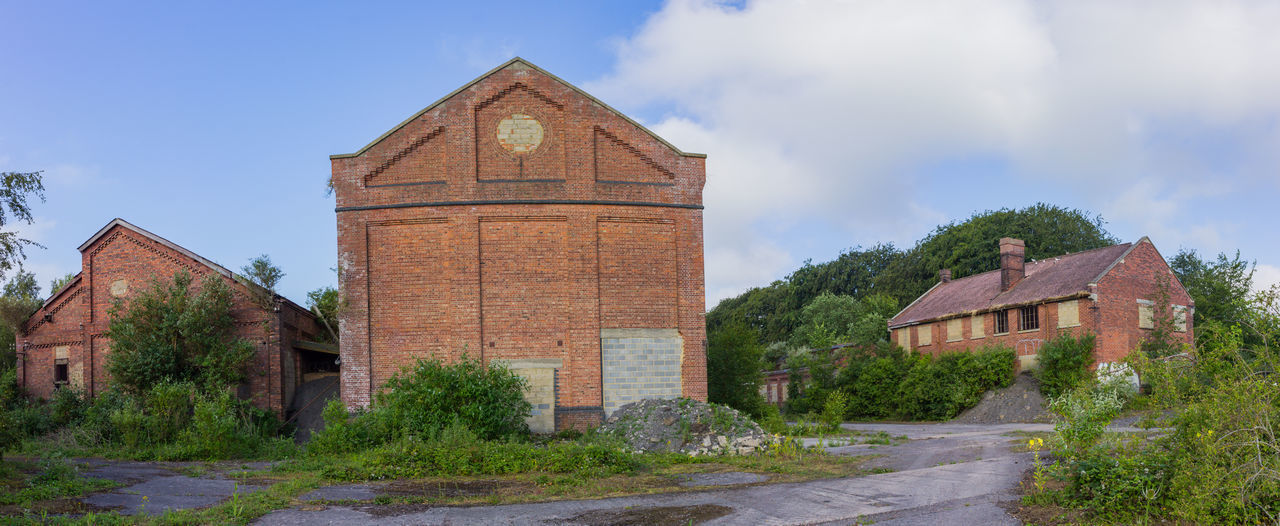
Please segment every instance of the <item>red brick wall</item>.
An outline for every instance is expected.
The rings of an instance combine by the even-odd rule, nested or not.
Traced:
[[[342,318],[343,399],[351,408],[366,405],[387,374],[421,356],[436,355],[450,360],[465,352],[485,359],[544,358],[564,360],[558,375],[557,428],[597,423],[603,401],[600,332],[602,328],[678,328],[684,341],[683,393],[698,400],[706,397],[701,191],[705,180],[704,158],[681,154],[613,112],[552,77],[517,62],[470,85],[356,155],[333,158],[333,181],[336,195],[341,289],[347,306]],[[543,141],[532,153],[518,154],[503,148],[494,132],[499,122],[514,114],[534,116],[542,127]],[[440,183],[377,187],[366,182],[393,172],[402,180],[436,181]],[[388,225],[415,223],[432,226],[399,229],[393,235]],[[433,143],[443,146],[443,152],[426,148]]]
[[[1170,304],[1187,306],[1191,305],[1191,300],[1163,258],[1150,241],[1137,244],[1097,285],[1098,305],[1097,322],[1104,330],[1100,332],[1098,354],[1100,363],[1120,360],[1130,351],[1136,348],[1151,331],[1139,328],[1138,299],[1154,299],[1161,277],[1169,284]],[[1192,344],[1194,331],[1191,313],[1187,314],[1187,331],[1174,333],[1186,344]]]
[[[83,367],[84,387],[91,395],[100,392],[110,384],[105,367],[110,351],[110,341],[105,337],[112,303],[111,285],[120,280],[127,280],[127,290],[122,297],[127,299],[150,287],[152,278],[169,279],[181,269],[191,273],[198,283],[205,276],[216,271],[197,260],[122,226],[115,226],[82,251],[82,271],[78,282],[57,296],[28,320],[25,333],[17,336],[18,350],[27,349],[23,385],[33,396],[48,398],[54,393],[53,352],[60,345],[73,345],[69,365]],[[318,328],[313,316],[298,307],[285,303],[278,313],[269,313],[256,306],[244,286],[227,279],[235,293],[233,312],[239,336],[253,342],[257,349],[247,376],[254,405],[280,413],[293,393],[296,377],[284,374],[292,359],[292,341],[299,338],[314,339]],[[53,314],[52,321],[46,321],[46,313]]]
[[[921,347],[915,325],[908,328],[909,342],[899,341],[900,333],[896,329],[891,332],[891,341],[918,352],[932,354],[970,349],[986,345],[996,345],[1014,348],[1020,356],[1035,354],[1039,344],[1064,332],[1076,335],[1088,333],[1098,334],[1096,353],[1099,363],[1119,361],[1138,345],[1151,331],[1139,328],[1137,299],[1153,299],[1157,289],[1157,275],[1168,279],[1171,304],[1189,306],[1191,300],[1164,260],[1148,240],[1140,243],[1096,285],[1096,301],[1086,294],[1078,298],[1079,327],[1058,328],[1058,302],[1038,305],[1040,329],[1022,332],[1018,328],[1018,308],[1009,309],[1009,333],[995,336],[995,313],[989,312],[980,315],[984,325],[983,337],[974,340],[970,316],[962,318],[963,340],[947,343],[946,319],[927,324],[932,332],[932,343]],[[1192,316],[1188,310],[1186,333],[1174,333],[1187,344],[1193,343]]]
[[[1009,309],[1009,333],[995,334],[995,312],[982,313],[979,317],[983,325],[982,337],[973,338],[972,318],[968,315],[962,318],[962,340],[947,342],[947,320],[935,321],[928,324],[933,335],[931,345],[920,346],[916,333],[916,326],[910,327],[911,344],[910,348],[918,352],[935,355],[947,352],[973,349],[984,346],[1003,346],[1015,349],[1020,356],[1034,354],[1040,344],[1062,333],[1079,334],[1087,332],[1096,332],[1096,324],[1090,310],[1092,303],[1085,295],[1077,299],[1080,326],[1058,328],[1058,302],[1038,305],[1039,329],[1019,330],[1018,320],[1019,308]],[[890,334],[893,341],[907,347],[898,341],[899,331],[895,330]]]

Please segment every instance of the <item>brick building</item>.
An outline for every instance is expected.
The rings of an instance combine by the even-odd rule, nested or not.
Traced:
[[[1154,327],[1153,312],[1160,282],[1166,284],[1175,325],[1175,337],[1188,344],[1193,343],[1192,300],[1150,240],[1145,237],[1135,243],[1127,243],[1030,262],[1024,262],[1025,246],[1021,240],[1006,238],[1000,240],[1000,270],[952,280],[948,269],[940,272],[940,282],[888,321],[892,341],[910,350],[932,354],[998,344],[1016,349],[1022,368],[1034,365],[1039,345],[1063,331],[1072,334],[1093,333],[1097,335],[1096,354],[1099,363],[1117,362],[1138,345]]]
[[[240,387],[240,395],[258,407],[283,415],[292,402],[297,385],[311,374],[333,371],[334,357],[323,352],[323,347],[304,342],[315,339],[320,330],[312,313],[277,294],[272,296],[273,307],[265,310],[255,299],[262,289],[252,290],[230,271],[167,240],[120,219],[114,219],[78,248],[82,255],[82,271],[56,292],[25,322],[16,336],[18,383],[33,396],[49,398],[58,387],[73,386],[93,395],[106,388],[110,380],[104,368],[111,346],[104,334],[109,324],[108,310],[115,299],[126,299],[148,288],[153,278],[167,280],[183,269],[199,280],[210,274],[223,276],[235,294],[233,312],[239,336],[257,344],[246,383]]]
[[[335,191],[341,290],[347,306],[341,320],[342,398],[349,407],[362,407],[391,375],[420,358],[456,359],[464,353],[487,362],[501,360],[531,381],[534,431],[592,426],[618,406],[641,398],[706,397],[702,214],[705,156],[682,151],[581,90],[517,57],[425,108],[354,154],[332,155],[332,183]]]

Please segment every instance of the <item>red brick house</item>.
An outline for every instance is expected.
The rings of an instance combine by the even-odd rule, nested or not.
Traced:
[[[362,407],[395,372],[419,358],[456,359],[464,354],[486,361],[502,361],[530,380],[534,414],[529,423],[535,431],[592,426],[619,405],[644,398],[706,397],[702,201],[706,156],[683,152],[592,96],[518,57],[477,78],[419,112],[355,153],[331,156],[336,206],[341,289],[346,305],[341,322],[342,398],[349,408]]]
[[[171,242],[120,219],[114,219],[78,248],[82,255],[82,271],[56,292],[25,322],[16,336],[18,383],[31,395],[48,399],[58,387],[69,386],[82,389],[91,396],[104,390],[110,381],[104,367],[110,352],[110,342],[104,335],[109,323],[108,310],[115,299],[126,299],[150,286],[152,278],[169,279],[183,269],[199,280],[210,274],[222,276],[235,292],[234,315],[239,335],[258,345],[246,381],[239,394],[261,408],[282,416],[293,401],[296,386],[311,372],[333,369],[334,356],[325,354],[323,347],[302,342],[315,340],[320,329],[313,314],[285,298],[274,294],[271,309],[264,309],[254,298],[262,289],[253,290],[225,268]]]
[[[1144,237],[1135,243],[1127,243],[1025,263],[1023,241],[1006,237],[1000,240],[1000,270],[951,280],[949,270],[942,269],[939,282],[888,322],[892,341],[909,350],[932,354],[998,344],[1016,349],[1022,367],[1034,365],[1038,346],[1062,332],[1074,334],[1096,333],[1098,363],[1117,362],[1138,345],[1154,327],[1153,307],[1160,283],[1165,282],[1176,327],[1175,336],[1190,345],[1193,340],[1192,313],[1195,307],[1187,292],[1149,239]]]

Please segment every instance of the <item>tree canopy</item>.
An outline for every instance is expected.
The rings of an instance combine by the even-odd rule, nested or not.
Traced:
[[[338,317],[342,304],[339,291],[331,286],[326,286],[307,292],[307,306],[317,317],[324,329],[324,333],[329,341],[338,342]]]
[[[708,332],[714,332],[727,323],[741,322],[758,331],[763,342],[792,341],[794,335],[804,324],[803,309],[822,294],[846,295],[860,301],[878,294],[877,312],[884,312],[892,299],[895,311],[913,301],[935,283],[939,269],[950,268],[956,278],[999,269],[999,237],[1014,237],[1026,241],[1026,258],[1041,259],[1115,244],[1117,240],[1104,229],[1102,218],[1084,211],[1040,203],[1021,209],[1004,209],[978,213],[964,221],[941,225],[910,249],[901,250],[891,244],[881,244],[865,249],[859,247],[848,250],[832,261],[816,264],[808,261],[784,279],[722,301],[707,314]]]
[[[35,197],[44,202],[44,188],[40,171],[33,172],[0,172],[0,229],[16,220],[30,224],[34,221],[28,200],[29,197]],[[0,277],[26,259],[25,249],[30,246],[40,247],[39,243],[20,237],[16,231],[0,230]]]

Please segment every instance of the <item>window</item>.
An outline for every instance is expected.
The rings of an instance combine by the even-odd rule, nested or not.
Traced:
[[[898,344],[906,350],[910,350],[911,346],[909,328],[901,328],[897,330]]]
[[[1009,332],[1008,321],[1009,310],[1001,310],[994,313],[995,319],[995,334],[1004,334]]]
[[[1058,328],[1074,327],[1080,325],[1079,320],[1079,313],[1078,300],[1068,300],[1057,303],[1058,321]]]
[[[1038,313],[1038,306],[1030,306],[1020,308],[1020,316],[1019,331],[1035,330],[1039,328]]]
[[[63,359],[59,359],[55,361],[54,372],[54,381],[55,385],[59,385],[68,383],[68,367],[67,360]]]
[[[1187,332],[1187,307],[1179,305],[1173,305],[1174,315],[1174,324],[1176,332]]]
[[[1140,329],[1155,329],[1154,318],[1154,304],[1147,300],[1138,299],[1138,324]]]
[[[985,337],[985,331],[983,315],[979,314],[971,317],[971,338],[976,339]]]
[[[926,346],[931,345],[932,335],[932,325],[919,325],[917,328],[917,342],[919,346]]]
[[[950,342],[959,341],[963,338],[962,333],[962,318],[954,318],[947,321],[946,330],[947,330],[946,341]]]

